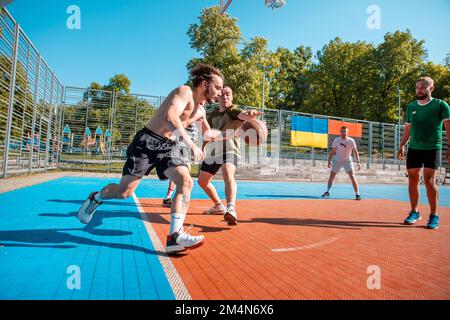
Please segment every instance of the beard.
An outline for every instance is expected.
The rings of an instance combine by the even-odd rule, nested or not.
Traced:
[[[428,94],[416,94],[416,95],[419,100],[423,100],[427,98],[428,96]]]

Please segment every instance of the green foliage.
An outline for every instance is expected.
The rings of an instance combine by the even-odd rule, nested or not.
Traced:
[[[262,70],[258,65],[269,65],[273,67],[267,74],[265,95],[266,107],[271,108],[291,110],[383,122],[396,122],[398,118],[398,89],[402,90],[401,95],[403,112],[409,102],[415,99],[415,83],[418,78],[426,75],[435,79],[436,83],[435,97],[449,101],[450,70],[450,53],[446,56],[445,65],[435,64],[426,61],[427,57],[424,41],[415,39],[409,30],[385,34],[383,42],[376,46],[362,41],[352,42],[344,42],[339,37],[331,41],[313,56],[311,48],[300,45],[294,51],[282,47],[271,52],[267,40],[261,37],[255,37],[247,41],[242,39],[242,35],[236,19],[219,13],[219,8],[215,6],[203,10],[199,18],[199,22],[191,25],[188,31],[191,47],[201,55],[190,60],[187,65],[189,71],[199,62],[209,63],[219,68],[224,74],[227,83],[234,89],[235,103],[257,107],[262,105]]]

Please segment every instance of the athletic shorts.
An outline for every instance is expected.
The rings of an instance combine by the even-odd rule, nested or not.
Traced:
[[[333,161],[333,163],[331,172],[335,173],[339,173],[339,172],[343,167],[345,171],[347,173],[355,172],[354,171],[354,165],[352,160],[346,160],[342,161]]]
[[[209,173],[213,175],[215,175],[225,163],[230,163],[234,165],[237,169],[238,162],[238,158],[237,155],[233,154],[225,154],[225,155],[214,158],[207,158],[203,161],[201,166],[200,171],[204,171]]]
[[[441,163],[441,150],[415,150],[410,148],[408,151],[406,165],[407,163],[407,169],[411,169],[420,168],[424,167],[436,170],[440,167]]]
[[[163,173],[170,167],[184,166],[188,167],[190,156],[190,149],[176,140],[172,140],[158,135],[144,127],[136,135],[127,150],[127,159],[123,169],[123,175],[129,175],[141,178],[149,173],[155,168],[160,181],[169,179]]]

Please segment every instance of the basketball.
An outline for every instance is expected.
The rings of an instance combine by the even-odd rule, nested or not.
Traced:
[[[242,124],[241,128],[244,132],[244,140],[245,144],[252,146],[259,146],[267,140],[268,134],[268,130],[266,124],[262,121],[254,119],[256,120],[250,120],[246,121]]]

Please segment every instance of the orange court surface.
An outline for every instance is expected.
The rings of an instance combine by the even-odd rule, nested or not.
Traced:
[[[224,222],[222,216],[206,216],[201,213],[212,204],[206,200],[193,200],[186,222],[193,225],[193,234],[205,234],[207,240],[202,247],[170,258],[193,299],[378,299],[450,299],[450,251],[447,246],[450,236],[450,226],[448,220],[444,219],[439,230],[430,231],[425,228],[426,220],[414,226],[403,225],[401,213],[409,210],[407,202],[388,200],[366,200],[359,202],[351,200],[241,200],[236,204],[240,220],[238,226],[230,227]],[[169,228],[170,209],[161,208],[159,199],[141,199],[140,203],[163,244]],[[374,266],[379,268],[381,287],[377,289],[371,287],[369,278],[373,274]],[[443,215],[448,216],[450,211],[449,207],[440,209]]]

